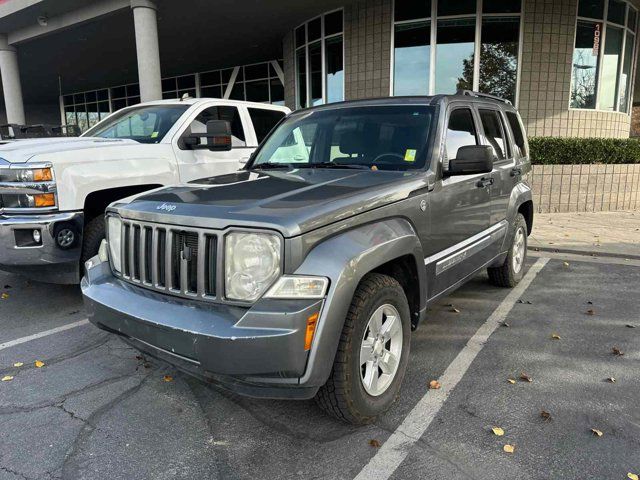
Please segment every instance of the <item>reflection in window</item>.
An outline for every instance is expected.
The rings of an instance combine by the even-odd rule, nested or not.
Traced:
[[[436,94],[442,93],[453,94],[459,89],[473,89],[475,19],[438,20],[436,59],[435,74],[436,72],[435,90]]]
[[[606,38],[604,55],[602,61],[601,91],[599,108],[605,110],[614,110],[616,105],[616,100],[618,92],[619,76],[619,68],[622,57],[623,30],[609,25],[606,32]]]
[[[400,96],[407,95],[425,95],[429,94],[430,56],[430,26],[428,22],[422,22],[415,24],[404,24],[395,26],[394,55],[394,95]]]
[[[302,108],[344,100],[344,65],[343,42],[343,13],[341,9],[323,15],[306,23],[295,30],[296,65],[296,106]]]
[[[618,110],[620,111],[627,112],[629,107],[628,102],[629,104],[631,89],[631,82],[632,78],[631,74],[633,62],[633,48],[626,48],[625,53],[620,88],[620,96]],[[632,45],[634,41],[634,36],[629,32],[627,32],[626,45]]]
[[[520,23],[519,19],[505,18],[484,18],[482,25],[482,37],[480,61],[480,79],[479,88],[480,92],[496,95],[515,103],[517,76],[519,31]]]
[[[481,109],[479,111],[485,137],[491,146],[498,160],[503,160],[510,156],[508,150],[508,145],[504,131],[504,127],[497,111],[493,110],[487,110]]]
[[[596,51],[594,51],[594,39],[597,32],[598,36],[603,24],[583,21],[578,21],[576,34],[576,38],[572,64],[572,85],[570,99],[570,104],[572,108],[587,108],[593,109],[596,105],[596,94],[599,63],[599,58]]]
[[[465,108],[453,110],[450,115],[446,136],[445,169],[448,168],[448,160],[457,158],[458,149],[464,146],[468,146],[477,145],[477,138],[476,131],[472,114],[470,109]]]

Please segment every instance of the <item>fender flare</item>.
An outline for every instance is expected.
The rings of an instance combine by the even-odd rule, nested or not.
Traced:
[[[357,286],[365,275],[378,267],[401,257],[410,255],[416,260],[420,294],[420,311],[426,307],[426,272],[422,247],[416,232],[410,222],[403,218],[392,218],[375,223],[363,225],[330,238],[313,248],[294,274],[301,275],[312,275],[329,277],[331,283],[317,327],[304,376],[300,378],[300,384],[311,386],[320,386],[325,383],[331,371],[347,313]]]

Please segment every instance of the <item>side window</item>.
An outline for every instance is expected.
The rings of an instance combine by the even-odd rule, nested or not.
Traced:
[[[447,128],[445,148],[446,148],[445,165],[446,170],[448,167],[448,160],[457,158],[459,148],[478,144],[476,130],[471,110],[466,108],[462,108],[451,111]]]
[[[528,155],[526,143],[526,138],[517,114],[513,112],[506,112],[507,119],[511,128],[514,137],[515,145],[516,152],[519,157],[525,157]]]
[[[494,110],[488,110],[480,109],[479,112],[486,139],[492,147],[498,160],[504,160],[510,156],[508,141],[507,141],[501,118],[498,112]]]
[[[232,137],[232,147],[239,147],[246,146],[246,139],[239,112],[237,107],[229,106],[217,106],[215,107],[210,107],[202,111],[190,125],[190,129],[191,133],[206,133],[206,123],[211,120],[225,120],[230,122]],[[206,143],[206,139],[202,138],[200,143]]]
[[[275,126],[285,115],[285,113],[280,111],[255,108],[249,108],[248,111],[254,127],[258,143],[261,143]]]
[[[271,157],[270,161],[274,163],[287,163],[291,162],[302,163],[309,163],[310,152],[317,130],[317,124],[307,124],[294,129],[275,151]]]

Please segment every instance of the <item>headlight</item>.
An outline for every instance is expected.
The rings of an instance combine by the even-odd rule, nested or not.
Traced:
[[[0,169],[0,203],[4,209],[27,209],[50,208],[56,207],[55,185],[53,171],[51,167],[47,165],[38,165],[37,168],[10,168]]]
[[[227,300],[254,301],[260,297],[264,292],[280,275],[281,251],[281,242],[279,236],[263,233],[246,233],[236,232],[225,236],[225,291]]]
[[[309,299],[322,298],[325,296],[329,281],[328,278],[320,277],[283,276],[278,281],[266,294],[264,298],[285,299]]]
[[[110,216],[107,218],[108,238],[109,252],[113,269],[118,272],[122,272],[121,256],[122,222],[120,218],[116,216]]]
[[[42,182],[49,182],[53,181],[53,174],[51,166],[46,168],[27,168],[5,169],[0,174],[0,181],[9,182],[19,182],[23,183]]]

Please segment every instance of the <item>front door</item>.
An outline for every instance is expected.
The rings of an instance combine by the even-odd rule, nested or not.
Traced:
[[[435,278],[430,289],[430,297],[440,294],[484,265],[489,260],[484,249],[490,225],[491,206],[490,202],[491,174],[457,175],[453,176],[447,175],[448,159],[456,158],[459,147],[479,144],[479,137],[475,112],[467,106],[461,107],[452,106],[448,113],[445,143],[442,158],[442,177],[429,195],[431,226],[431,234],[425,245],[426,264],[430,278]]]
[[[200,111],[191,121],[187,127],[174,144],[181,182],[188,182],[199,179],[224,174],[232,173],[240,169],[256,148],[250,145],[254,143],[248,137],[250,129],[246,127],[249,123],[248,119],[243,118],[247,113],[234,105],[217,105],[207,107]],[[225,120],[230,123],[232,136],[232,149],[228,151],[212,151],[204,149],[191,150],[185,147],[179,138],[192,133],[206,133],[206,123],[210,120]],[[201,144],[206,143],[206,138],[201,138]]]

